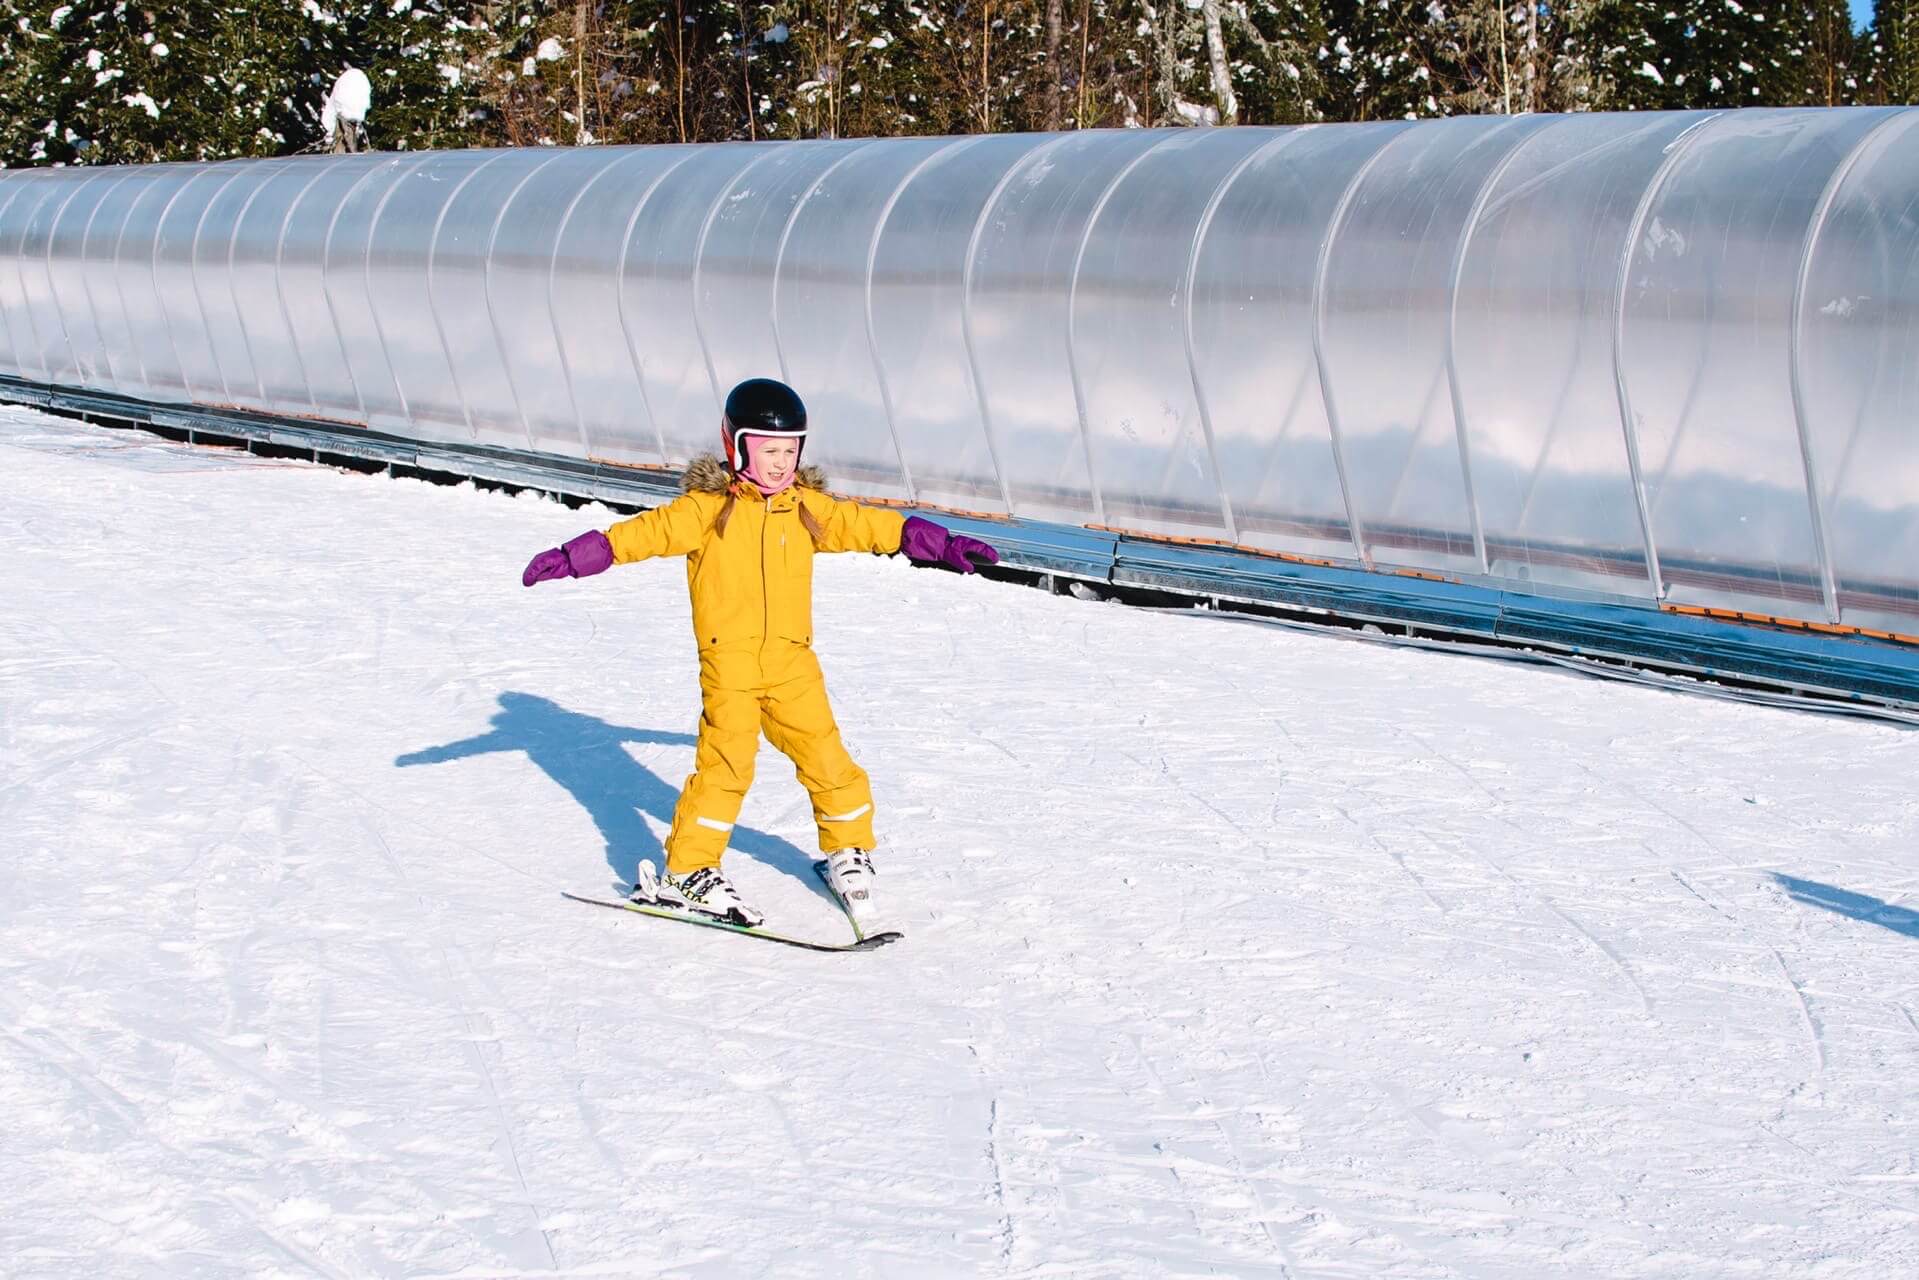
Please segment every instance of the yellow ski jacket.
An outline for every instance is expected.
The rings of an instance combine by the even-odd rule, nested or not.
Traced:
[[[898,512],[837,499],[823,492],[824,474],[818,467],[802,466],[794,485],[768,499],[747,481],[737,481],[718,457],[706,454],[691,461],[682,478],[682,495],[666,505],[618,522],[605,531],[618,565],[671,554],[686,556],[693,625],[705,668],[720,650],[757,651],[770,640],[806,646],[812,639],[811,593],[813,556],[818,552],[863,551],[889,555],[899,550],[904,516]]]

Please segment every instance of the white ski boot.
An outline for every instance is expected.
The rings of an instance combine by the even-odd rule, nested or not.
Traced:
[[[874,895],[876,874],[869,851],[858,849],[844,849],[828,855],[824,863],[824,878],[831,889],[839,898],[848,914],[861,922],[870,921],[878,916],[877,902]]]
[[[733,924],[756,928],[764,922],[764,914],[746,903],[717,866],[698,868],[682,876],[668,871],[657,877],[650,862],[641,862],[636,873],[638,879],[631,899],[677,910],[705,915]]]

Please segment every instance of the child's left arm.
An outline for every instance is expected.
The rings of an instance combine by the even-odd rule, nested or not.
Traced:
[[[802,497],[803,506],[818,529],[817,550],[824,552],[868,551],[877,554],[893,554],[900,549],[903,518],[900,512],[839,499],[814,491]]]
[[[940,565],[962,573],[973,573],[980,564],[996,564],[999,558],[995,549],[983,541],[964,535],[955,535],[938,524],[918,516],[903,517],[896,511],[820,496],[808,504],[821,529],[820,551],[866,550],[882,554],[904,553],[916,566]]]

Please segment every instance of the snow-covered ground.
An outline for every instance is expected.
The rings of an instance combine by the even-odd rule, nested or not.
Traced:
[[[691,748],[698,703],[682,566],[669,561],[525,591],[517,578],[529,554],[611,517],[601,510],[258,459],[0,409],[0,1271],[9,1276],[720,1276],[1863,1277],[1919,1276],[1919,735],[1897,727],[1717,702],[1539,669],[1093,603],[851,555],[820,564],[817,637],[844,732],[880,797],[883,885],[908,941],[872,954],[818,955],[562,901],[657,851]],[[768,747],[729,867],[779,923],[826,938],[845,931],[806,870],[813,840],[803,791]]]

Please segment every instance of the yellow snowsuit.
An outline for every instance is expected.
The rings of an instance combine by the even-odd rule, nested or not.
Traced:
[[[678,875],[719,862],[753,776],[760,732],[792,760],[811,797],[821,852],[874,847],[872,796],[868,778],[843,747],[811,640],[812,559],[816,551],[898,552],[904,516],[896,512],[836,499],[821,491],[825,477],[817,467],[803,467],[794,485],[768,499],[710,454],[694,460],[683,477],[681,497],[606,529],[616,565],[667,555],[685,555],[703,698],[694,773],[687,778],[665,846],[668,869]]]

